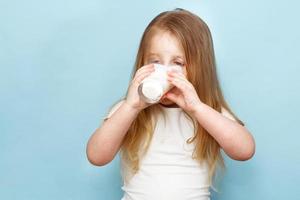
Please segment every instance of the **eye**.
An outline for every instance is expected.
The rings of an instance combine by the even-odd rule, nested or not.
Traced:
[[[182,66],[184,66],[184,63],[177,61],[173,62],[177,65]]]
[[[151,63],[159,63],[159,60],[153,60],[151,61],[149,62]]]

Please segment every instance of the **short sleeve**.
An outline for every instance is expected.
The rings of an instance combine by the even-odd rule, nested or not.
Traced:
[[[111,108],[103,118],[103,121],[111,117],[114,112],[121,106],[124,101],[125,100],[122,100],[116,103],[116,104],[111,107]]]
[[[222,115],[234,121],[236,121],[236,119],[231,115],[233,114],[230,114],[228,110],[223,107],[222,106],[221,111]]]

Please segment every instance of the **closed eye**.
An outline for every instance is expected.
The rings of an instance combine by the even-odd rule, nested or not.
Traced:
[[[154,61],[150,61],[150,63],[159,63],[159,60],[152,60]]]
[[[182,63],[177,61],[173,63],[175,63],[175,64],[180,66],[184,66],[184,63]]]

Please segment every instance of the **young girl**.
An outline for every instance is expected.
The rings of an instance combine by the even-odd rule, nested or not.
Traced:
[[[224,168],[224,162],[221,153],[221,149],[231,158],[237,160],[246,160],[251,158],[255,151],[255,143],[251,134],[245,127],[244,123],[235,116],[224,99],[217,76],[212,38],[208,26],[197,16],[188,11],[181,9],[176,9],[172,11],[163,12],[153,19],[144,32],[140,44],[131,81],[125,96],[113,106],[100,127],[96,129],[87,144],[87,158],[93,165],[102,166],[110,162],[120,150],[121,154],[121,174],[124,181],[122,188],[124,192],[123,200],[205,200],[210,199],[209,187],[212,185],[217,167]],[[168,81],[175,86],[162,97],[158,103],[150,104],[143,101],[139,96],[137,90],[138,86],[142,80],[154,71],[153,62],[165,65],[178,65],[182,67],[183,73],[172,71],[168,73]]]

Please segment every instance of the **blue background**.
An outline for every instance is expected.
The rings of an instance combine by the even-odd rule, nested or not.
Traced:
[[[241,199],[245,200],[262,199],[299,199],[300,159],[298,145],[300,137],[299,130],[300,81],[298,77],[300,60],[300,51],[299,4],[297,0],[282,1],[267,0],[229,1],[204,0],[172,1],[153,0],[149,1],[132,1],[70,0],[66,1],[54,0],[43,1],[33,0],[24,1],[8,0],[0,0],[0,199],[61,200],[93,199],[114,200],[120,199],[122,195],[119,168],[119,155],[108,165],[101,167],[92,166],[87,160],[85,152],[86,144],[93,131],[98,127],[109,106],[125,93],[140,39],[147,24],[160,12],[180,7],[190,10],[205,20],[212,31],[217,59],[218,72],[225,96],[233,110],[245,123],[256,139],[256,154],[252,159],[245,162],[235,161],[225,157],[228,170],[220,185],[221,194],[213,193],[212,198],[226,200]]]

